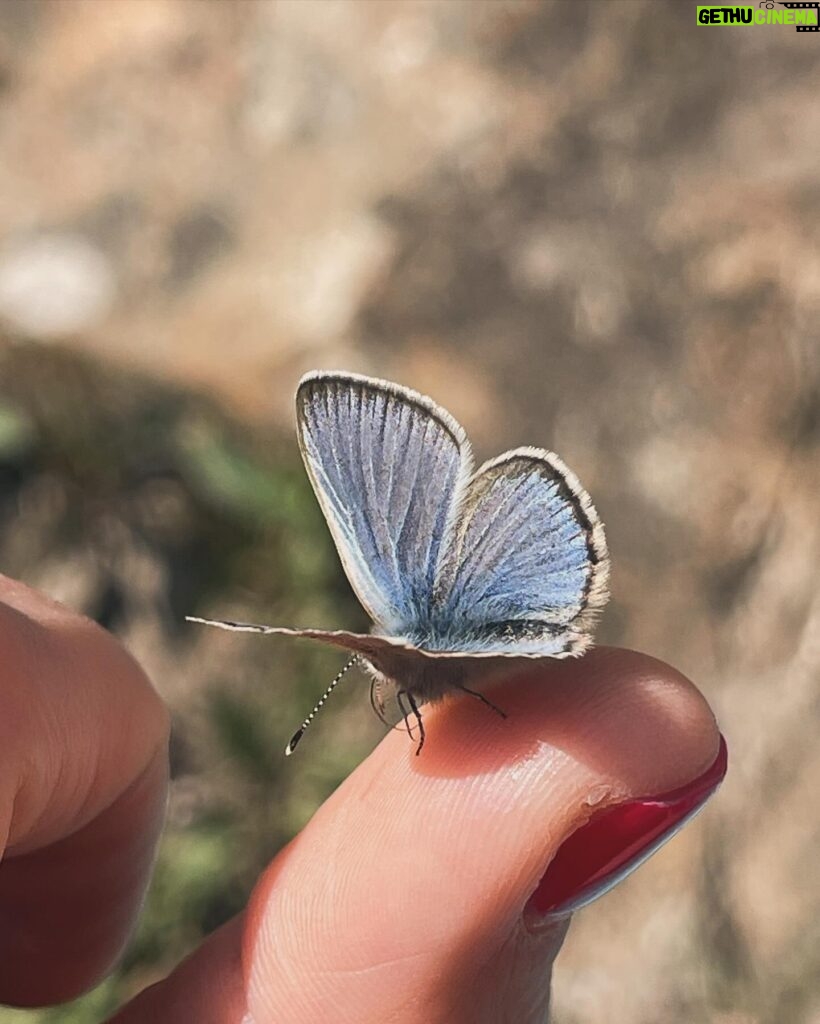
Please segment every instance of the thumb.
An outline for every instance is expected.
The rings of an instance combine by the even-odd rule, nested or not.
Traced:
[[[550,967],[567,926],[561,912],[606,887],[659,840],[640,841],[642,825],[616,824],[614,854],[612,836],[594,843],[608,852],[610,870],[589,882],[572,871],[585,857],[555,858],[567,837],[577,847],[584,823],[603,809],[678,789],[702,775],[717,758],[720,737],[708,705],[690,683],[663,664],[628,651],[600,650],[580,660],[530,668],[492,691],[492,698],[508,713],[505,721],[466,697],[425,712],[428,745],[417,759],[407,738],[394,732],[330,798],[284,855],[273,863],[255,891],[245,926],[244,955],[248,1010],[255,1024],[316,1021],[469,1024],[542,1021],[548,1004]],[[694,804],[703,801],[719,779],[707,776],[706,785],[695,786]],[[559,873],[540,881],[553,860]],[[680,816],[662,827],[672,831]]]
[[[725,750],[707,704],[691,684],[668,666],[634,652],[598,649],[580,660],[534,665],[491,690],[491,697],[509,716],[504,720],[466,696],[424,712],[428,740],[420,758],[406,736],[393,731],[322,807],[299,836],[277,856],[258,883],[246,912],[215,935],[170,977],[142,995],[116,1018],[118,1024],[179,1020],[180,1011],[204,1024],[310,1024],[323,1019],[345,1024],[541,1024],[548,1008],[550,971],[572,911],[611,886],[679,827],[713,793],[725,769]]]

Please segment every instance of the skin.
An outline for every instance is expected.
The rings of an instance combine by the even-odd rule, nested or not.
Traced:
[[[579,660],[528,667],[487,692],[509,715],[506,722],[466,696],[426,710],[427,746],[419,759],[405,735],[390,732],[260,877],[244,913],[214,934],[167,979],[143,993],[116,1016],[116,1024],[194,1020],[201,1024],[306,1024],[325,1019],[344,1024],[494,1024],[542,1022],[548,1002],[550,970],[568,923],[535,920],[524,906],[560,843],[597,808],[674,789],[699,776],[717,756],[718,734],[713,715],[694,686],[670,667],[634,652],[601,648]],[[0,786],[0,825],[6,849],[0,875],[0,1002],[32,1006],[73,998],[102,978],[117,960],[138,912],[162,822],[167,786],[168,713],[140,668],[110,635],[20,584],[0,578],[0,726],[4,765]]]

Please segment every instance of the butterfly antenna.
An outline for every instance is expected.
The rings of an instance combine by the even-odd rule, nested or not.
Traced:
[[[310,713],[288,743],[285,749],[285,756],[291,756],[305,731],[324,704],[332,692],[350,668],[354,666],[359,660],[359,654],[354,654],[338,673],[322,695]]]

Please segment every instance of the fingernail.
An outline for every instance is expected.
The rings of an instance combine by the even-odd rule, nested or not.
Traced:
[[[660,796],[632,801],[602,811],[568,837],[559,849],[528,903],[528,916],[544,920],[568,914],[592,902],[630,874],[693,818],[718,788],[727,771],[727,747],[722,735],[717,759],[706,772],[688,785]]]

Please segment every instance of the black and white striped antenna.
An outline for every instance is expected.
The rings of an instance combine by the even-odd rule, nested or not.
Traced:
[[[305,731],[324,704],[332,692],[350,668],[354,666],[359,660],[359,654],[354,654],[338,673],[316,704],[310,713],[290,740],[285,749],[285,755],[290,756],[295,749]]]

